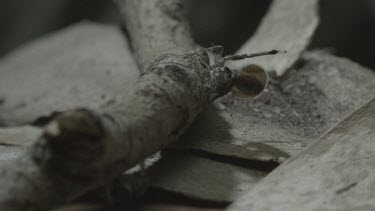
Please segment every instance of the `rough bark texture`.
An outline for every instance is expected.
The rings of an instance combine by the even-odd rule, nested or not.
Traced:
[[[150,44],[151,49],[158,49],[156,53],[143,52],[149,47],[139,44],[134,46],[134,51],[139,47],[138,57],[140,65],[144,65],[155,57],[159,56],[141,75],[129,97],[122,105],[109,106],[100,111],[92,111],[83,109],[64,112],[56,116],[46,125],[42,134],[39,139],[23,157],[2,167],[1,172],[0,209],[5,210],[23,210],[27,208],[39,210],[74,198],[112,179],[141,160],[177,139],[198,114],[214,100],[228,92],[232,84],[232,72],[223,67],[210,68],[207,50],[202,50],[194,52],[186,52],[170,53],[173,44],[167,45],[163,42],[157,43],[159,35],[155,34],[155,44],[144,39],[140,34],[149,32],[147,28],[141,28],[142,32],[131,34],[132,42]],[[150,17],[146,19],[141,14],[151,8],[156,12],[152,19],[161,19],[157,23],[162,28],[169,28],[168,23],[179,21],[179,8],[176,12],[175,5],[181,5],[178,0],[168,1],[167,5],[164,1],[144,0],[139,1],[129,0],[127,8],[133,11],[131,19],[141,25],[146,25]],[[182,33],[180,43],[185,43],[184,40],[190,40],[190,33]],[[160,37],[177,36],[172,34],[161,31]],[[194,48],[193,43],[187,44],[186,48],[190,49]],[[156,7],[149,7],[156,3]]]
[[[232,205],[228,210],[232,211],[263,210],[375,210],[374,196],[375,197],[374,157],[375,149],[375,98],[374,98],[346,118],[338,125],[324,135],[299,154],[289,160],[274,171],[258,184],[255,188]]]
[[[269,86],[269,90],[257,99],[252,101],[237,98],[232,95],[228,95],[218,101],[198,118],[179,143],[175,145],[173,150],[179,150],[201,156],[215,158],[217,162],[225,162],[235,166],[240,163],[250,169],[261,166],[269,170],[292,155],[300,151],[309,141],[313,140],[325,130],[335,124],[346,112],[351,111],[362,102],[368,99],[371,94],[368,87],[373,85],[374,76],[371,72],[348,61],[340,61],[336,58],[320,52],[316,52],[305,56],[303,65],[295,68],[296,72],[287,80],[272,76]],[[241,70],[246,65],[250,63],[258,64],[268,71],[276,71],[277,75],[282,75],[298,61],[314,33],[319,21],[317,0],[298,1],[294,0],[273,1],[269,11],[261,23],[259,28],[255,34],[236,54],[249,53],[273,49],[288,50],[287,54],[255,58],[251,60],[237,61],[232,64],[233,69]],[[187,156],[179,162],[165,154],[163,163],[157,163],[153,170],[151,185],[159,188],[190,197],[213,201],[226,202],[231,202],[247,188],[251,188],[252,184],[240,185],[250,181],[256,183],[260,177],[254,177],[255,173],[244,171],[241,177],[231,174],[231,170],[224,165],[226,174],[217,177],[215,169],[205,171],[211,167],[199,165]],[[358,69],[358,81],[354,73],[353,68]],[[209,188],[201,189],[202,183],[207,183]],[[348,83],[343,83],[347,77],[354,79]],[[175,167],[177,171],[190,172],[183,174],[174,173]],[[333,93],[339,93],[342,99],[335,98]],[[205,181],[195,180],[190,178],[199,178]],[[321,78],[328,80],[320,83]],[[163,169],[171,169],[165,173]],[[158,174],[163,174],[161,180]],[[221,190],[221,186],[228,187]],[[333,80],[330,84],[325,82]],[[224,193],[215,194],[220,191]]]
[[[193,50],[195,47],[188,24],[185,19],[183,5],[180,1],[172,0],[136,1],[138,0],[115,0],[119,8],[132,44],[136,59],[142,71],[155,59],[159,56],[164,54],[167,52],[177,52],[183,50]]]

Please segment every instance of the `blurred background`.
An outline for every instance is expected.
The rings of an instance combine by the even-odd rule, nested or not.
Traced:
[[[0,57],[21,45],[42,35],[82,20],[90,20],[98,22],[119,24],[120,20],[116,9],[111,0],[0,0]],[[375,69],[375,27],[375,0],[322,0],[320,5],[321,23],[313,39],[310,49],[328,49],[336,55],[349,58],[365,66]],[[262,17],[266,12],[272,0],[185,0],[195,39],[203,46],[209,46],[213,44],[223,45],[228,53],[232,53],[254,33]]]

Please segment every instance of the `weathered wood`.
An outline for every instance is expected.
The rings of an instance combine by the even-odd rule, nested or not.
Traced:
[[[264,57],[254,58],[253,63],[262,66],[267,71],[276,71],[277,75],[280,76],[287,72],[298,60],[309,44],[312,37],[318,25],[319,19],[318,11],[319,1],[317,0],[307,0],[303,1],[295,0],[285,0],[281,1],[273,1],[267,14],[263,19],[254,35],[243,45],[237,53],[238,54],[261,51],[271,49],[288,50],[287,56],[281,55],[270,57]],[[243,60],[245,61],[237,62],[233,65],[239,69],[250,62]]]
[[[286,162],[260,182],[256,187],[233,204],[228,210],[232,211],[251,210],[367,210],[375,210],[375,162],[374,158],[375,150],[375,100],[374,98],[347,117],[339,124],[320,138],[299,154]]]
[[[260,97],[253,101],[241,99],[228,95],[220,99],[207,111],[203,112],[181,138],[178,142],[169,147],[172,150],[187,152],[197,155],[203,154],[208,156],[217,158],[217,162],[225,162],[237,165],[230,160],[236,159],[237,163],[262,162],[265,169],[274,167],[276,162],[281,162],[298,153],[310,142],[315,140],[323,133],[338,123],[346,114],[355,110],[362,104],[375,96],[375,76],[372,71],[356,64],[347,59],[341,58],[319,51],[306,53],[302,58],[301,64],[296,68],[290,78],[286,79],[271,77],[267,92],[263,93]],[[205,191],[199,189],[201,181],[191,182],[186,186],[186,181],[190,181],[190,177],[206,178],[206,182],[212,182],[217,175],[208,173],[203,177],[196,173],[194,164],[175,161],[160,163],[161,168],[165,169],[169,168],[172,173],[164,173],[161,182],[156,179],[151,181],[152,186],[197,198],[213,200],[216,196],[215,191],[219,191],[221,186],[231,186],[226,194],[221,194],[217,201],[233,201],[237,192],[244,192],[235,184],[231,181],[244,182],[239,178],[235,178],[212,185],[212,189]],[[176,174],[172,172],[175,170],[188,172],[191,168],[191,174]],[[226,175],[229,179],[231,174],[228,167]],[[253,168],[250,164],[246,168]],[[168,156],[163,158],[168,161]],[[206,170],[211,168],[207,165]]]
[[[201,111],[217,98],[229,92],[233,82],[233,73],[222,65],[217,65],[211,69],[208,53],[205,49],[193,52],[183,51],[177,47],[178,52],[171,52],[170,45],[160,43],[134,41],[145,38],[139,34],[150,32],[151,28],[147,27],[137,33],[131,34],[132,42],[137,43],[148,43],[150,49],[156,48],[158,53],[144,54],[146,59],[142,58],[143,54],[137,54],[141,65],[151,61],[150,57],[159,56],[142,73],[129,96],[121,105],[108,105],[100,111],[94,111],[86,109],[67,111],[51,117],[38,140],[24,156],[17,160],[1,166],[0,173],[0,208],[6,210],[40,209],[71,200],[111,180],[142,160],[178,138]],[[147,25],[149,18],[163,20],[157,23],[169,27],[171,23],[183,22],[179,0],[173,0],[166,3],[162,0],[144,0],[138,1],[129,0],[135,13],[131,20],[142,25]],[[156,11],[153,16],[146,19],[142,16],[156,1],[156,6],[152,9]],[[174,36],[174,33],[161,32],[160,36]],[[183,33],[184,40],[191,39],[189,33]],[[139,51],[146,50],[147,46],[139,46]],[[194,49],[192,42],[187,49]]]
[[[162,154],[161,160],[150,167],[149,172],[147,172],[150,181],[153,187],[162,187],[162,189],[167,191],[176,192],[184,196],[201,200],[205,200],[209,202],[222,203],[228,204],[245,193],[261,180],[266,174],[266,173],[260,170],[255,170],[248,167],[250,166],[238,166],[231,163],[226,163],[208,158],[204,158],[192,154],[173,151],[173,152],[168,151]]]

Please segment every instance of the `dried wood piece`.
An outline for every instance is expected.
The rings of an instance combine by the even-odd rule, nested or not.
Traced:
[[[188,197],[195,198],[216,202],[224,202],[228,203],[236,199],[259,182],[259,180],[265,176],[266,172],[252,170],[247,168],[221,162],[178,152],[167,152],[162,154],[161,160],[151,167],[150,172],[148,172],[152,186],[155,187],[174,192],[178,189],[180,194]],[[198,191],[200,194],[196,195]]]
[[[339,124],[324,135],[299,154],[289,160],[274,171],[258,184],[255,188],[235,202],[228,210],[232,211],[249,210],[361,210],[375,210],[375,204],[374,200],[375,194],[375,164],[374,160],[375,148],[375,100],[374,98],[347,117]]]
[[[259,65],[267,71],[276,71],[278,76],[282,75],[297,62],[303,52],[308,46],[320,19],[319,18],[317,10],[319,0],[308,0],[304,1],[294,0],[284,0],[282,1],[273,1],[268,13],[263,19],[258,29],[255,33],[240,49],[237,54],[256,52],[271,49],[284,49],[288,51],[287,56],[282,55],[278,55],[270,57],[263,57],[255,58],[251,63]],[[240,69],[250,62],[244,60],[232,64],[238,69]]]
[[[33,122],[42,123],[47,121],[51,113],[82,107],[95,110],[99,110],[111,104],[121,103],[137,80],[139,72],[135,62],[132,57],[120,28],[116,26],[82,22],[37,40],[11,53],[0,61],[0,67],[1,71],[0,86],[0,125],[4,126],[28,124]]]
[[[346,59],[338,58],[323,52],[318,51],[306,53],[301,64],[292,76],[287,80],[271,77],[270,83],[266,92],[254,101],[244,100],[228,95],[216,102],[214,106],[202,113],[179,141],[171,146],[169,150],[188,151],[197,154],[204,153],[222,157],[221,162],[227,162],[228,158],[254,161],[255,160],[261,161],[265,167],[269,166],[273,161],[282,162],[291,155],[295,155],[303,149],[309,142],[314,140],[331,127],[335,125],[346,114],[354,110],[361,104],[375,96],[375,76],[373,72],[358,65]],[[199,191],[200,182],[190,182],[188,190],[184,185],[171,186],[167,181],[179,181],[182,185],[187,175],[171,173],[163,173],[165,183],[157,186],[163,185],[174,192],[183,194],[189,190],[196,190],[188,193],[196,198],[208,198],[207,193],[218,191],[221,189],[213,189],[208,192]],[[186,172],[196,167],[192,165],[186,165],[182,162],[174,161],[168,168]],[[234,198],[223,197],[225,198],[216,198],[217,201],[230,200]],[[190,176],[199,176],[199,172]],[[216,195],[212,195],[210,199],[214,199]],[[226,176],[230,177],[229,170]]]
[[[217,104],[217,110],[207,112],[202,115],[183,138],[187,144],[177,144],[176,148],[185,150],[187,149],[212,153],[217,155],[234,157],[244,159],[266,161],[283,161],[291,154],[299,150],[307,143],[306,136],[293,133],[293,125],[285,128],[284,125],[290,116],[285,117],[275,117],[271,118],[274,108],[281,110],[288,102],[284,102],[283,96],[267,109],[259,106],[254,107],[259,111],[253,112],[252,105],[228,95],[220,104]],[[286,1],[282,2],[275,1],[270,11],[261,24],[260,28],[256,34],[238,53],[239,54],[254,52],[277,48],[284,49],[290,47],[290,52],[287,57],[281,58],[282,56],[271,58],[263,58],[264,63],[259,63],[268,70],[274,70],[275,67],[279,76],[293,65],[299,58],[302,52],[306,47],[317,25],[318,19],[316,12],[317,0],[310,0],[305,2]],[[199,183],[193,183],[186,186],[172,185],[165,182],[164,186],[175,192],[185,193],[188,189],[193,190],[195,189],[199,190]],[[167,173],[165,181],[181,181],[181,184],[186,179],[184,175],[176,175],[171,173],[170,177]],[[198,198],[208,198],[200,191],[190,191],[190,194]],[[237,69],[242,69],[245,64],[249,64],[245,61],[236,63]],[[298,22],[296,13],[303,14],[303,20]],[[247,156],[248,149],[254,145],[251,156]],[[229,198],[223,198],[212,196],[216,200],[232,200]],[[264,118],[259,112],[263,113],[264,109],[269,118]],[[236,103],[243,103],[245,107],[237,108]],[[269,147],[260,143],[267,139],[267,144],[271,143]],[[286,112],[294,112],[293,108],[287,108]],[[280,95],[281,89],[277,93],[273,93],[271,98],[275,95]],[[238,95],[238,89],[236,86],[233,92]],[[277,122],[268,122],[275,118]],[[267,80],[263,80],[263,85],[267,83]],[[302,31],[303,33],[292,34],[293,33]],[[193,167],[188,166],[186,171]],[[179,163],[177,165],[183,166],[183,163]],[[299,7],[292,9],[289,7]],[[296,45],[296,40],[300,41]],[[161,183],[157,185],[161,188]],[[259,60],[254,59],[255,63]],[[271,114],[267,114],[270,110]],[[172,164],[169,168],[173,168]]]

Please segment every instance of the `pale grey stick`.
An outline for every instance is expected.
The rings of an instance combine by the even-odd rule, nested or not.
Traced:
[[[134,51],[141,67],[145,66],[152,61],[151,65],[143,71],[127,102],[115,107],[109,107],[102,111],[92,111],[83,109],[64,112],[54,117],[44,129],[43,133],[29,151],[20,159],[0,167],[0,210],[41,210],[73,199],[111,180],[146,157],[159,150],[164,146],[176,140],[190,124],[199,113],[215,99],[227,93],[232,85],[233,73],[223,66],[210,68],[206,49],[193,52],[187,51],[196,48],[181,14],[181,4],[179,0],[128,0],[118,2],[121,5],[126,5],[126,16]]]

